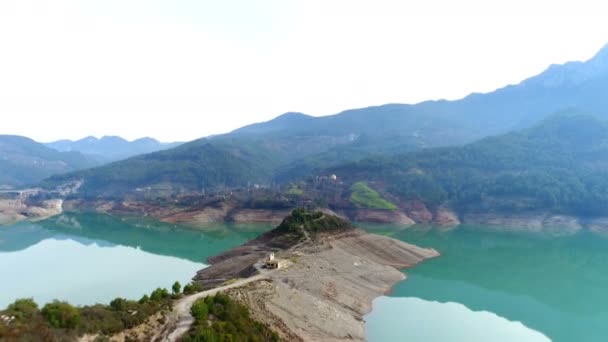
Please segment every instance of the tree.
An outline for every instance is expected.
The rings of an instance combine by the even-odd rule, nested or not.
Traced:
[[[173,294],[176,296],[180,294],[181,292],[181,284],[177,281],[173,284],[172,288]]]

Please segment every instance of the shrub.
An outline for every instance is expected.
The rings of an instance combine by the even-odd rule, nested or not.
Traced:
[[[193,294],[202,291],[202,288],[200,284],[196,283],[190,283],[186,285],[185,285],[183,289],[183,293],[187,295]]]
[[[150,301],[150,297],[146,294],[147,295],[143,295],[142,297],[138,302],[139,304],[143,304],[148,302]]]
[[[192,305],[191,309],[191,313],[197,322],[198,321],[206,321],[208,316],[208,309],[207,305],[204,300],[205,299],[199,299]]]
[[[118,311],[121,311],[126,310],[127,304],[128,304],[126,299],[120,298],[116,298],[110,302],[110,307]]]
[[[26,299],[18,299],[7,307],[6,314],[10,316],[14,316],[17,320],[21,321],[30,320],[39,313],[39,309],[37,304],[31,297]]]
[[[56,300],[52,302],[47,304],[43,308],[41,312],[43,316],[49,323],[52,327],[57,328],[61,328],[72,329],[76,328],[80,321],[80,314],[79,309],[75,307],[66,302],[61,302]]]
[[[236,302],[226,295],[220,294],[200,299],[192,306],[191,311],[195,318],[195,322],[189,334],[182,339],[182,341],[262,341],[272,342],[279,341],[278,335],[265,325],[251,318],[248,308]]]
[[[164,300],[162,299],[166,299],[170,298],[170,295],[166,288],[157,288],[151,293],[150,300],[156,302]]]

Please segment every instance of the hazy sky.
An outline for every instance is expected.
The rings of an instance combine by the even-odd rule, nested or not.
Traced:
[[[187,140],[231,130],[245,124],[267,120],[287,111],[298,111],[313,115],[333,114],[345,109],[388,103],[411,103],[438,98],[457,99],[471,92],[487,92],[541,72],[551,63],[590,59],[608,40],[605,1],[516,0],[504,1],[478,0],[373,1],[339,0],[268,1],[238,0],[100,0],[96,1],[54,0],[1,0],[0,7],[0,133],[25,135],[40,141],[96,135],[120,135],[129,139],[150,136],[166,141]]]

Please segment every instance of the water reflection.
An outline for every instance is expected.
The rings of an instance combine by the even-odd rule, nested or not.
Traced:
[[[89,214],[69,215],[65,214],[39,223],[23,222],[0,229],[0,272],[3,280],[0,284],[0,308],[17,298],[33,297],[41,303],[56,299],[67,300],[76,304],[88,304],[96,302],[106,302],[118,296],[137,299],[158,286],[168,287],[176,280],[186,284],[203,265],[207,258],[250,240],[270,227],[265,225],[215,225],[202,231],[183,229],[178,226],[146,220],[122,219],[105,215]]]
[[[541,332],[555,341],[604,341],[608,333],[608,291],[608,274],[605,267],[608,262],[608,239],[588,232],[581,232],[572,235],[516,233],[491,231],[476,227],[464,227],[448,232],[427,229],[395,230],[376,226],[371,228],[378,232],[389,232],[393,237],[422,246],[435,248],[441,252],[442,256],[407,271],[409,279],[397,285],[390,296],[394,298],[413,297],[428,301],[447,303],[461,303],[475,312],[484,311],[494,313],[510,321],[519,321],[531,329]],[[388,319],[379,305],[378,310],[369,316],[370,321]],[[436,328],[441,329],[444,322],[436,321]],[[371,341],[381,341],[370,335]],[[408,314],[416,314],[412,311],[407,310]]]
[[[251,224],[218,224],[208,225],[197,230],[184,228],[178,225],[168,224],[156,221],[133,218],[120,218],[108,215],[90,214],[64,214],[38,223],[22,222],[0,229],[0,252],[16,251],[24,249],[50,237],[57,239],[70,239],[85,244],[94,242],[101,246],[107,246],[119,245],[139,248],[150,253],[177,257],[197,262],[204,262],[210,256],[217,254],[251,239],[271,228],[269,225]]]
[[[499,342],[540,342],[551,341],[548,337],[525,326],[520,322],[513,322],[490,312],[480,311],[472,311],[462,304],[454,303],[442,303],[414,298],[398,298],[382,297],[374,300],[374,309],[379,311],[378,315],[371,316],[367,321],[366,328],[368,336],[373,336],[372,341],[414,341],[437,342],[453,341],[484,342],[490,341]]]

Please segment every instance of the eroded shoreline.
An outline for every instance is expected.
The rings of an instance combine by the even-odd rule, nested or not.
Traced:
[[[293,244],[285,242],[284,236],[271,233],[209,259],[212,265],[198,272],[194,280],[208,289],[235,279],[247,278],[256,274],[259,263],[270,252],[276,253],[277,257],[287,261],[284,268],[269,272],[263,272],[265,278],[242,287],[233,288],[225,293],[249,307],[254,318],[276,329],[282,338],[291,341],[337,341],[348,340],[365,341],[364,315],[371,311],[373,299],[387,293],[397,283],[405,279],[405,275],[400,269],[412,267],[426,259],[439,256],[438,251],[419,247],[387,237],[367,233],[356,228],[344,231],[320,234],[314,237],[306,237]]]

